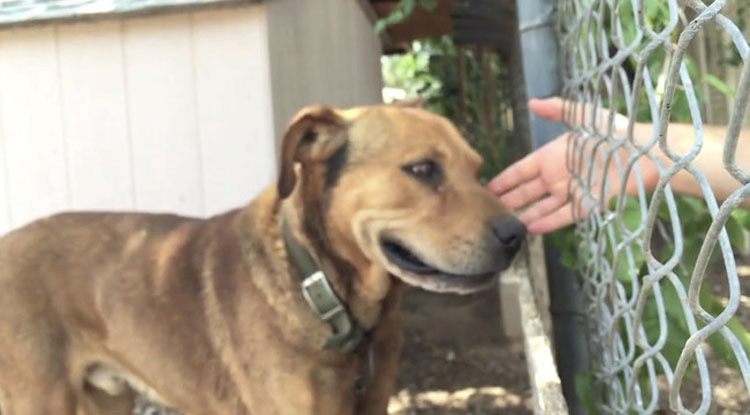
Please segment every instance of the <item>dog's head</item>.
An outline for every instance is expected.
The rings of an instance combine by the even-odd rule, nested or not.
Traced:
[[[281,199],[289,198],[297,211],[306,238],[326,255],[331,255],[358,273],[372,275],[372,267],[381,269],[382,278],[396,277],[408,283],[431,291],[468,293],[488,286],[499,272],[507,268],[524,239],[525,228],[514,216],[507,212],[476,178],[482,159],[465,141],[450,121],[421,109],[383,106],[338,110],[319,106],[303,109],[290,123],[282,145],[278,194]]]

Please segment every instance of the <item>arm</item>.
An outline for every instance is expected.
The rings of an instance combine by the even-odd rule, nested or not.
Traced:
[[[692,164],[705,174],[717,200],[722,201],[742,186],[740,183],[728,173],[723,164],[723,149],[725,140],[726,130],[723,126],[704,126],[704,145]],[[695,135],[693,125],[687,124],[671,123],[668,130],[668,140],[670,147],[680,154],[684,154],[691,148]],[[702,197],[702,193],[698,183],[688,171],[680,171],[670,182],[674,191],[679,193]],[[750,171],[750,128],[741,130],[736,155],[737,164],[746,171]],[[640,123],[635,126],[634,135],[640,142],[646,142],[651,136],[655,127],[651,124]],[[656,151],[661,160],[668,166],[672,164],[671,160],[660,150],[657,143]],[[748,206],[747,202],[743,205]]]
[[[501,203],[512,209],[523,211],[518,216],[527,226],[530,233],[547,233],[575,222],[568,187],[571,177],[565,165],[565,159],[569,134],[563,134],[544,146],[534,151],[499,174],[488,183],[488,189],[497,195]],[[726,131],[723,126],[704,126],[704,146],[692,164],[704,173],[718,200],[722,201],[741,186],[723,167],[723,147]],[[667,131],[670,148],[681,155],[690,149],[694,139],[693,125],[672,123]],[[541,100],[535,99],[529,102],[529,109],[540,117],[553,121],[562,121],[564,101],[558,97]],[[699,185],[689,172],[681,171],[671,179],[670,184],[675,192],[702,197],[702,193]],[[750,129],[745,129],[740,134],[736,158],[739,167],[750,171]],[[645,157],[639,163],[646,191],[655,189],[659,175],[655,164]],[[640,144],[647,144],[654,135],[653,124],[639,123],[634,126],[634,137]],[[663,153],[658,144],[651,150],[668,168],[673,162]],[[624,135],[628,120],[622,115],[617,115],[618,134]],[[610,182],[613,193],[619,190],[618,173],[614,172],[609,176],[616,181]],[[635,180],[629,180],[627,190],[631,195],[636,192]],[[743,206],[750,207],[750,202],[746,201]],[[600,115],[606,118],[606,112]]]

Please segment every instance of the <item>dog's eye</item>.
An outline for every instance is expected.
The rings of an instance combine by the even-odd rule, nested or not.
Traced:
[[[415,176],[420,177],[429,177],[433,175],[436,169],[435,164],[430,161],[425,161],[427,162],[422,162],[409,166],[409,173]]]
[[[439,164],[432,160],[425,160],[404,166],[403,169],[406,173],[425,183],[435,187],[439,187],[442,184],[443,176],[442,170]]]

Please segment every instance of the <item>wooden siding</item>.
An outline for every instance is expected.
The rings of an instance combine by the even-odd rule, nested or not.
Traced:
[[[265,10],[262,5],[226,9],[183,12],[150,17],[124,18],[85,23],[34,26],[0,31],[0,233],[39,217],[62,210],[119,210],[168,211],[202,217],[244,204],[275,177],[273,120]]]
[[[358,2],[350,0],[276,0],[267,2],[270,60],[275,126],[278,131],[282,130],[291,116],[303,106],[313,104],[321,104],[343,107],[378,103],[382,101],[381,49],[380,41],[374,34],[371,24]]]

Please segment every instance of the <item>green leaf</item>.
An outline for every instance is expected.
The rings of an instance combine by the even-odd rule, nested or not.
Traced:
[[[623,222],[625,226],[628,230],[632,231],[638,228],[642,221],[642,216],[640,206],[638,202],[638,199],[632,196],[626,196],[625,204],[622,212],[623,218]]]
[[[673,285],[665,278],[662,287],[663,298],[665,309],[668,319],[668,321],[674,325],[679,327],[681,332],[689,334],[689,330],[684,316],[683,303]]]
[[[579,270],[579,265],[577,255],[573,250],[566,249],[561,251],[560,260],[563,266],[570,269],[575,270]]]
[[[424,9],[428,11],[433,11],[437,8],[438,4],[435,0],[420,0],[420,6]]]
[[[388,25],[388,24],[385,19],[379,19],[375,24],[374,29],[375,35],[379,35],[385,30]]]
[[[667,331],[666,341],[661,351],[662,355],[669,361],[673,368],[679,358],[685,343],[690,335],[684,316],[681,302],[673,285],[667,281],[662,281],[660,284],[665,310]],[[660,333],[660,328],[656,302],[652,293],[646,303],[644,310],[642,321],[645,332],[649,343],[654,344],[659,337]]]
[[[616,276],[622,282],[631,282],[634,277],[638,276],[645,259],[642,249],[638,243],[629,244],[632,261],[632,266],[628,256],[626,247],[620,254],[619,261],[617,265]],[[623,224],[628,230],[632,231],[638,228],[643,220],[639,203],[637,198],[626,194],[622,212],[621,213]],[[615,245],[620,243],[625,240],[619,227],[613,228]],[[614,264],[614,258],[616,246],[612,246],[608,243],[606,254],[607,259]],[[610,201],[610,209],[616,210],[621,196],[615,196]]]
[[[735,218],[742,227],[747,230],[750,230],[750,209],[744,209],[740,208],[733,211],[731,215]]]
[[[379,20],[375,23],[374,30],[376,34],[380,34],[389,26],[401,23],[411,16],[417,4],[426,11],[433,11],[437,8],[438,4],[435,0],[401,0],[391,13],[391,14]]]
[[[708,337],[707,341],[711,347],[712,350],[717,357],[726,363],[729,367],[736,367],[737,363],[736,359],[732,350],[721,334],[716,333]]]
[[[740,320],[735,316],[728,321],[727,326],[737,337],[746,353],[750,354],[750,333]]]
[[[550,233],[545,236],[545,240],[553,246],[559,249],[560,253],[560,260],[563,266],[573,270],[578,270],[580,267],[578,252],[577,248],[578,246],[577,239],[574,226],[569,226],[567,227]]]
[[[721,359],[729,366],[735,369],[739,369],[735,355],[728,343],[721,334],[714,334],[707,339],[716,355]],[[745,328],[740,320],[735,316],[730,319],[726,325],[738,339],[746,353],[750,353],[750,332]],[[724,305],[712,294],[708,288],[704,285],[700,291],[700,303],[708,312],[715,316],[719,315],[724,309]]]
[[[401,7],[403,17],[402,21],[406,18],[411,15],[416,5],[416,0],[402,0],[399,6]]]
[[[698,256],[703,245],[703,240],[692,237],[689,235],[701,235],[701,239],[705,232],[705,231],[698,234],[684,233],[683,248],[683,254],[680,261],[679,268],[680,271],[679,276],[687,286],[693,270],[697,261]],[[708,268],[712,267],[720,258],[720,250],[715,247],[710,254],[708,262]]]
[[[620,254],[617,273],[617,278],[622,282],[628,283],[632,281],[632,279],[639,276],[641,268],[645,262],[645,256],[639,245],[631,243],[630,248],[633,261],[632,267],[628,259],[626,250]]]
[[[733,215],[729,217],[725,226],[731,243],[734,248],[735,249],[743,252],[747,249],[745,236],[745,232],[742,226],[738,220],[737,220]]]
[[[386,21],[388,25],[392,25],[400,23],[405,20],[408,16],[403,10],[404,9],[395,9],[390,15],[385,18]]]
[[[596,402],[594,398],[595,385],[594,382],[594,374],[590,371],[580,371],[575,374],[574,380],[576,393],[581,402],[588,410],[589,415],[597,413],[596,408]]]
[[[404,0],[387,16],[377,21],[374,27],[375,33],[379,35],[389,26],[394,25],[400,23],[405,20],[408,16],[408,14],[404,12],[405,3],[411,3],[412,10],[414,5],[415,0]]]
[[[667,222],[669,222],[671,216],[669,210],[668,204],[667,204],[666,200],[662,200],[659,205],[657,211],[658,211],[657,216],[661,219]]]
[[[733,89],[723,81],[716,77],[708,73],[704,73],[702,79],[703,81],[717,89],[720,92],[726,96],[733,99],[735,98],[735,93]]]
[[[708,214],[707,206],[705,200],[701,198],[690,196],[683,195],[677,198],[678,209],[682,219],[685,214],[688,214],[692,216],[703,214]],[[688,221],[682,220],[683,223]]]

